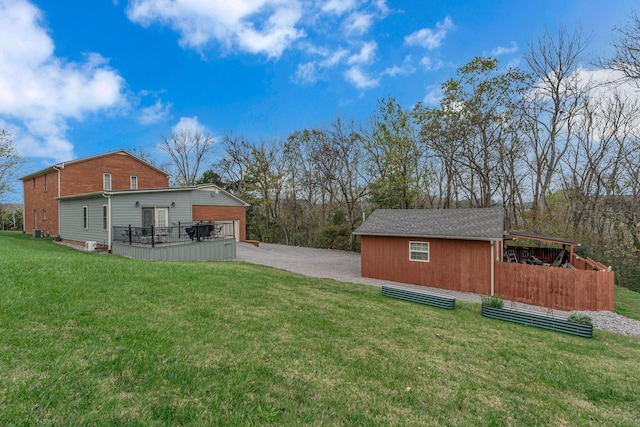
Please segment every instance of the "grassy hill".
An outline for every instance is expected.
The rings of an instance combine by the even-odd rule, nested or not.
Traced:
[[[636,425],[640,411],[640,339],[595,330],[593,340],[482,318],[478,304],[459,303],[453,312],[381,297],[377,288],[312,278],[240,262],[176,263],[136,261],[106,254],[84,253],[18,233],[0,232],[0,425],[77,425],[88,424],[167,425],[453,425]]]

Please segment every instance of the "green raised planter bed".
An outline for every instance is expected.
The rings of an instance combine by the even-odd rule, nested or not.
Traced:
[[[513,322],[536,327],[574,335],[587,338],[593,337],[593,325],[570,322],[562,318],[556,318],[524,311],[482,306],[482,316],[495,319]]]
[[[455,298],[444,295],[438,295],[416,289],[411,289],[384,285],[386,286],[382,286],[382,295],[385,296],[423,304],[453,310],[455,307]]]

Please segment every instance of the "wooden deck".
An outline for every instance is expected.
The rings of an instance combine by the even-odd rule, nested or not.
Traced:
[[[112,246],[112,253],[131,258],[147,260],[184,261],[194,260],[198,261],[231,260],[236,258],[236,243],[235,238],[216,238],[214,239],[205,239],[200,241],[166,244],[158,244],[153,247],[149,245],[133,244],[118,242],[114,242]]]

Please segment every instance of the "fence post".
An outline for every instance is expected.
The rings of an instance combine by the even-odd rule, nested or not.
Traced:
[[[151,239],[152,247],[155,247],[155,238],[154,227],[152,224],[151,229]]]
[[[129,243],[131,246],[132,242],[132,233],[131,226],[129,223],[128,227],[128,231]]]

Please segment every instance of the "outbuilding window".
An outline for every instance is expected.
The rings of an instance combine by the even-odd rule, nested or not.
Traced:
[[[412,261],[425,262],[429,262],[429,242],[415,242],[411,241],[413,242],[409,242],[409,250],[410,260]]]
[[[89,228],[88,207],[89,206],[83,206],[83,227],[84,229],[88,229]]]

